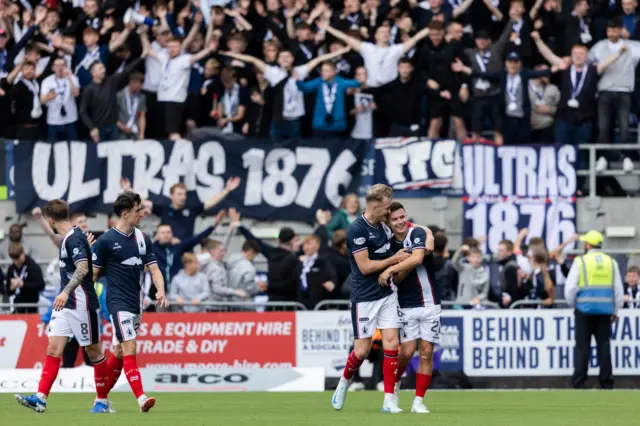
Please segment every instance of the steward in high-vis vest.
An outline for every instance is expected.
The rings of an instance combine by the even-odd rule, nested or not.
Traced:
[[[617,261],[601,251],[604,238],[601,233],[593,230],[580,237],[580,241],[584,242],[585,254],[576,258],[573,263],[568,275],[565,286],[565,298],[570,307],[575,307],[575,334],[576,344],[574,350],[574,372],[572,378],[572,384],[575,389],[583,388],[587,379],[590,356],[591,338],[595,336],[600,369],[599,380],[600,386],[604,389],[613,389],[613,383],[610,341],[611,335],[611,323],[616,322],[618,310],[623,306],[624,296],[622,280]]]

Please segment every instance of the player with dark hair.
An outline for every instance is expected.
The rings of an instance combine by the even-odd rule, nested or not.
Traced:
[[[61,285],[62,290],[53,303],[54,310],[47,331],[48,339],[47,356],[43,366],[37,393],[29,396],[15,395],[18,403],[39,413],[45,412],[48,395],[57,377],[61,362],[61,357],[68,340],[74,337],[85,350],[93,363],[97,397],[91,412],[102,413],[110,411],[110,405],[107,398],[109,390],[107,383],[109,372],[107,363],[104,357],[100,343],[98,315],[99,303],[92,280],[93,265],[90,256],[90,246],[86,237],[78,227],[72,225],[69,218],[69,211],[67,203],[61,200],[51,200],[43,207],[42,211],[52,229],[62,237],[59,257]]]
[[[156,304],[160,307],[169,307],[165,294],[163,276],[157,265],[150,238],[137,228],[139,224],[143,208],[140,196],[132,192],[124,192],[118,196],[114,203],[114,212],[118,218],[116,225],[104,233],[96,242],[93,256],[94,270],[93,277],[95,282],[102,273],[108,279],[107,305],[113,327],[115,350],[108,362],[109,368],[108,386],[110,390],[117,381],[122,368],[137,399],[141,412],[148,412],[155,404],[155,398],[144,395],[141,377],[136,360],[136,337],[140,322],[143,299],[144,273],[145,266],[149,268],[156,290]]]
[[[398,288],[398,301],[400,308],[400,340],[401,346],[394,392],[397,405],[401,378],[409,361],[416,351],[416,340],[421,339],[419,350],[420,358],[416,379],[416,395],[411,409],[412,413],[430,413],[422,401],[430,383],[432,375],[434,346],[439,337],[441,308],[435,282],[435,269],[433,261],[434,239],[432,232],[428,229],[409,224],[406,212],[403,205],[394,201],[390,207],[390,212],[387,222],[394,234],[391,246],[393,252],[407,250],[410,254],[409,258],[386,269],[379,277],[379,283],[386,285],[391,278]]]

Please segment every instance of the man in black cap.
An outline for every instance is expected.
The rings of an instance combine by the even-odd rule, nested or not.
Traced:
[[[477,140],[483,130],[483,121],[488,114],[491,118],[494,131],[494,140],[497,144],[502,145],[501,123],[502,123],[498,97],[500,92],[499,85],[486,79],[476,78],[472,82],[474,99],[472,117],[472,137]],[[498,41],[493,44],[488,30],[481,29],[475,33],[475,48],[465,49],[465,55],[474,72],[493,72],[500,71],[503,67],[502,61],[504,50],[509,40],[511,32],[511,24],[507,24]]]
[[[255,240],[259,245],[260,251],[266,258],[268,262],[268,285],[267,293],[270,302],[292,302],[297,300],[297,292],[299,287],[300,265],[298,254],[300,247],[300,241],[294,230],[288,227],[281,228],[277,239],[277,246],[272,246],[257,238],[244,226],[239,226],[238,229],[243,236],[248,240]]]
[[[460,60],[452,64],[452,69],[456,72],[462,72],[473,77],[479,77],[498,82],[504,95],[499,97],[501,108],[504,112],[502,128],[504,143],[512,145],[531,143],[531,125],[530,121],[531,105],[528,92],[529,80],[533,78],[548,76],[555,72],[568,68],[566,63],[555,65],[550,69],[540,70],[523,69],[520,54],[516,51],[512,51],[507,55],[504,69],[496,72],[474,72],[470,67],[464,66]]]

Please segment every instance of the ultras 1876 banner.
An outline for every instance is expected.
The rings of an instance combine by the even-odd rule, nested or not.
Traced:
[[[169,205],[169,190],[174,183],[184,182],[188,189],[187,208],[203,203],[223,190],[225,182],[230,176],[240,176],[243,184],[226,198],[220,207],[236,207],[244,216],[262,219],[301,220],[314,220],[316,209],[337,209],[345,193],[357,191],[362,163],[365,152],[365,142],[353,140],[316,140],[275,143],[253,140],[230,141],[219,139],[204,138],[191,141],[128,140],[96,143],[90,142],[57,142],[17,143],[13,150],[15,196],[17,212],[26,212],[50,199],[61,198],[69,202],[72,211],[111,212],[111,205],[121,191],[120,181],[123,176],[131,180],[134,190],[157,205]]]
[[[569,145],[496,146],[491,144],[464,144],[462,150],[464,185],[463,207],[464,213],[463,238],[486,236],[486,252],[495,254],[499,242],[504,239],[515,241],[521,228],[529,228],[529,237],[543,237],[548,248],[554,248],[576,232],[576,211],[575,198],[577,178],[575,165],[577,157],[577,149]]]

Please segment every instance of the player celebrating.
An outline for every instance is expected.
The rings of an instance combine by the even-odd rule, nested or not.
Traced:
[[[74,337],[85,350],[93,364],[97,396],[91,412],[98,413],[109,412],[108,391],[108,366],[103,354],[100,342],[98,317],[99,303],[92,280],[92,261],[89,256],[90,246],[86,237],[80,229],[72,225],[69,219],[69,211],[67,203],[61,200],[51,200],[42,209],[50,227],[62,237],[59,255],[61,284],[62,290],[53,303],[53,312],[47,332],[48,336],[47,356],[45,360],[37,393],[29,396],[14,395],[18,403],[39,413],[45,412],[48,395],[57,377],[61,362],[62,353],[69,339]]]
[[[383,222],[388,214],[393,190],[386,185],[376,184],[371,187],[366,196],[366,209],[362,216],[356,219],[347,230],[347,247],[352,276],[351,289],[351,310],[354,333],[354,348],[348,358],[347,363],[332,400],[332,406],[339,411],[344,404],[348,388],[354,375],[371,349],[373,335],[376,329],[381,329],[384,353],[383,370],[385,395],[382,412],[401,413],[394,396],[394,389],[398,360],[398,332],[399,324],[397,295],[389,286],[378,286],[378,273],[410,256],[402,249],[391,257],[390,242],[392,232]]]
[[[400,380],[409,361],[416,351],[416,340],[421,338],[419,367],[416,376],[416,395],[411,409],[412,413],[430,413],[422,401],[430,383],[432,375],[434,345],[438,340],[441,310],[440,301],[434,285],[433,250],[434,239],[430,230],[421,227],[409,226],[405,209],[401,203],[393,202],[390,207],[390,213],[387,221],[393,232],[392,251],[408,250],[411,256],[402,262],[388,268],[379,276],[379,283],[385,285],[391,277],[398,288],[398,300],[400,308],[400,319],[401,325],[400,336],[401,348],[395,387],[396,403],[398,403]]]
[[[109,360],[108,386],[110,390],[118,379],[121,370],[124,369],[126,377],[137,399],[141,412],[148,412],[155,404],[155,398],[144,395],[141,378],[136,359],[136,335],[139,327],[143,299],[144,269],[146,264],[151,274],[152,280],[157,289],[156,298],[157,306],[167,307],[168,303],[164,291],[164,280],[155,260],[150,239],[137,228],[142,215],[141,197],[137,194],[132,192],[124,192],[118,196],[114,203],[114,213],[119,217],[116,225],[101,236],[95,243],[93,256],[94,272],[93,277],[95,282],[101,273],[105,275],[108,281],[107,300],[107,308],[110,313],[114,332],[114,339],[118,345]]]

